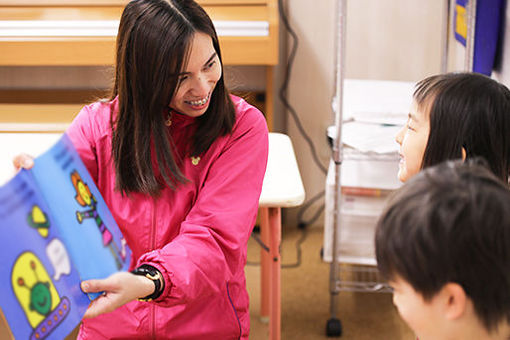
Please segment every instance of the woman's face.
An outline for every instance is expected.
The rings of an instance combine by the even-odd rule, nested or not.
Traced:
[[[400,181],[405,182],[420,171],[425,150],[428,140],[430,128],[429,119],[429,114],[419,109],[415,101],[413,101],[407,122],[398,133],[396,137],[396,141],[400,146],[400,157],[398,177]],[[426,107],[428,105],[422,105]]]
[[[196,32],[191,42],[190,52],[186,67],[179,75],[179,80],[177,88],[169,105],[171,109],[191,117],[198,117],[205,113],[209,105],[211,95],[222,73],[220,62],[212,43],[212,38],[204,33]]]

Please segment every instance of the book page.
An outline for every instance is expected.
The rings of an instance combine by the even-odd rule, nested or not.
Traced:
[[[0,277],[0,306],[13,336],[17,339],[44,339],[50,334],[55,338],[63,339],[67,335],[78,325],[91,300],[80,290],[78,273],[70,260],[68,248],[64,243],[51,213],[34,179],[31,171],[22,170],[10,181],[0,188],[0,227],[2,234],[0,241],[0,265],[4,272]]]
[[[79,274],[81,280],[106,278],[114,272],[128,270],[130,259],[130,251],[123,236],[95,184],[66,134],[48,151],[35,159],[34,176],[37,180],[43,194],[47,201],[60,228],[60,233],[64,243],[68,247],[71,259]]]

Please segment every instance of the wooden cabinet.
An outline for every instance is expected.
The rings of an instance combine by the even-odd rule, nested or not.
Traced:
[[[0,66],[108,66],[114,63],[116,33],[120,16],[127,1],[123,0],[36,0],[0,0]],[[270,131],[273,124],[273,67],[278,63],[278,9],[276,0],[199,0],[199,2],[210,15],[217,29],[225,65],[263,65],[266,70],[266,92],[265,113]],[[59,132],[68,122],[70,115],[77,113],[83,101],[59,103],[59,98],[73,98],[73,95],[61,89],[54,91],[34,91],[24,94],[17,90],[4,89],[0,91],[0,131],[26,130],[33,131],[52,129]],[[62,126],[48,122],[45,112],[52,112],[52,119],[62,117]],[[22,112],[25,118],[18,120]],[[75,92],[74,98],[81,98]],[[45,99],[38,102],[37,97]]]

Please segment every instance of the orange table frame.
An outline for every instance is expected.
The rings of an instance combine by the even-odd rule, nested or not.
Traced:
[[[276,340],[281,339],[281,257],[280,253],[281,235],[281,208],[298,206],[303,202],[305,194],[297,163],[290,138],[286,135],[278,133],[269,133],[269,158],[261,195],[259,202],[260,206],[259,214],[260,222],[261,241],[268,246],[269,250],[261,249],[261,304],[260,315],[262,320],[269,320],[269,339]]]
[[[269,339],[280,339],[281,329],[281,257],[280,253],[281,235],[281,208],[277,207],[265,207],[261,209],[261,239],[264,244],[269,245],[269,252],[264,249],[261,250],[261,318],[267,318],[269,315]]]

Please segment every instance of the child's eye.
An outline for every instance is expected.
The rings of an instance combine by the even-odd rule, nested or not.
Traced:
[[[411,117],[409,117],[406,123],[406,127],[408,130],[415,131],[415,130],[411,125],[412,121]]]

